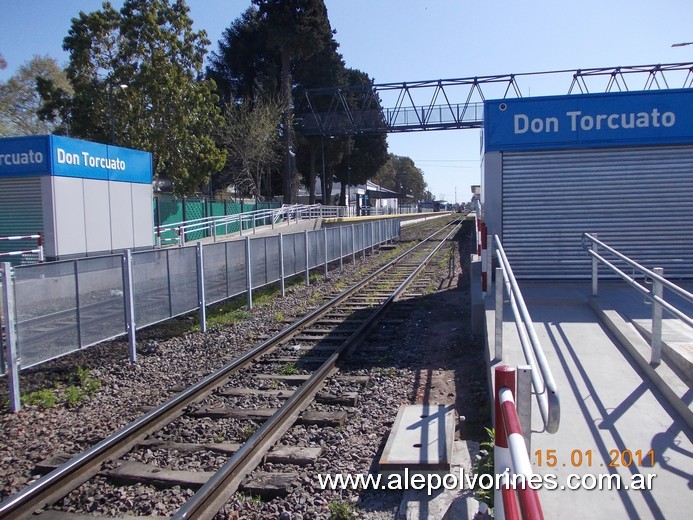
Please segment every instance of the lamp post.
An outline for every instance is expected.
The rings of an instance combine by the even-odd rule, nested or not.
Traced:
[[[323,205],[327,205],[326,202],[326,185],[325,178],[326,180],[325,167],[324,141],[324,137],[321,133],[321,144],[322,166],[322,201]]]

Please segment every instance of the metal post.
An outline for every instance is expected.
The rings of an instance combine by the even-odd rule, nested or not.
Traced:
[[[651,365],[659,365],[661,361],[662,339],[662,305],[653,299],[652,316],[651,351]],[[656,297],[661,299],[663,296],[663,285],[661,281],[653,277],[652,284],[651,294],[654,299]],[[654,273],[660,276],[663,276],[663,268],[653,268]]]
[[[74,274],[75,286],[75,302],[76,316],[77,338],[77,344],[80,349],[83,345],[82,341],[81,324],[81,312],[79,284],[79,275],[78,260],[75,260],[73,270]]]
[[[328,251],[327,228],[323,228],[323,232],[324,252],[324,273],[326,279],[328,276],[328,257],[329,259]]]
[[[352,246],[352,265],[356,264],[355,263],[356,255],[356,251],[355,230],[355,226],[353,223],[351,226]]]
[[[16,317],[14,291],[14,281],[13,270],[9,262],[4,262],[0,264],[0,272],[2,275],[2,300],[3,314],[5,326],[5,357],[7,364],[8,384],[9,388],[10,408],[13,413],[19,412],[21,407],[21,403],[19,387],[19,359],[17,355]]]
[[[495,352],[495,360],[499,361],[502,360],[503,352],[503,344],[502,346],[503,336],[502,330],[503,328],[503,309],[504,305],[503,290],[504,285],[502,280],[503,276],[503,271],[502,267],[496,267],[495,272]]]
[[[304,229],[304,236],[305,258],[305,278],[306,286],[310,286],[309,273],[309,246],[308,231]]]
[[[126,320],[126,327],[128,338],[128,344],[130,363],[136,362],[137,355],[136,352],[136,325],[135,318],[134,295],[132,268],[132,253],[129,249],[125,251],[122,259],[123,263],[123,275],[124,297]]]
[[[532,369],[530,365],[517,366],[517,378],[516,408],[520,420],[520,424],[528,453],[531,453],[531,398],[532,400],[531,387]]]
[[[45,258],[44,255],[43,236],[43,232],[39,232],[38,235],[38,261],[39,263],[43,263]]]
[[[366,247],[367,247],[366,243],[365,224],[366,223],[361,223],[362,229],[362,239],[363,243],[362,256],[363,261],[365,261],[366,253]]]
[[[253,306],[252,297],[252,273],[251,258],[250,237],[245,237],[245,249],[246,271],[247,297],[247,302],[248,310],[252,310]]]
[[[342,226],[339,226],[338,230],[339,244],[339,264],[340,272],[343,271],[343,241]]]
[[[592,259],[592,296],[598,296],[598,259],[593,256]],[[598,251],[598,246],[596,242],[592,240],[592,251],[596,254]],[[596,239],[598,234],[591,235]]]
[[[200,331],[204,333],[207,331],[206,326],[206,301],[204,279],[204,272],[203,249],[202,243],[198,242],[196,246],[197,260],[197,280],[199,313],[200,327]]]
[[[281,298],[285,297],[285,274],[284,257],[283,234],[279,232],[278,236],[279,244],[279,251],[280,273],[280,284]]]

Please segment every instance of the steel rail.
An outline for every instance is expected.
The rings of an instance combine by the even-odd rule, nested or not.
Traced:
[[[459,228],[459,224],[437,245],[415,269],[391,294],[337,349],[305,383],[280,407],[278,411],[261,426],[251,437],[189,501],[172,517],[176,520],[193,519],[212,519],[219,511],[237,489],[244,477],[254,469],[267,452],[291,427],[302,410],[309,405],[326,378],[334,371],[336,365],[363,335],[370,328],[374,325],[411,283],[418,273],[424,268],[446,241]]]
[[[316,321],[330,309],[350,296],[424,244],[432,237],[428,237],[378,269],[363,280],[302,318],[284,328],[276,335],[268,339],[235,360],[213,372],[194,385],[169,399],[157,407],[99,442],[84,452],[74,457],[54,470],[35,481],[23,490],[0,503],[0,519],[28,518],[37,510],[53,504],[98,473],[104,460],[121,457],[148,435],[181,415],[190,402],[204,397],[213,391],[221,382],[235,371],[247,365],[257,357],[268,352],[278,344],[294,335],[302,328],[310,325]]]

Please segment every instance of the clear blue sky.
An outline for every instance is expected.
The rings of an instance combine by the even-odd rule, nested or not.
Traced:
[[[377,83],[427,80],[553,70],[685,62],[693,61],[693,46],[671,48],[672,43],[693,41],[693,0],[583,0],[572,2],[547,0],[326,0],[329,16],[347,66],[367,72]],[[101,8],[101,0],[0,0],[0,51],[8,62],[8,69],[0,72],[0,80],[6,80],[19,66],[36,54],[53,56],[61,63],[68,61],[61,45],[73,19],[81,10],[89,12]],[[438,198],[462,202],[470,199],[470,185],[479,183],[479,132],[475,130],[454,130],[389,135],[388,140],[391,153],[410,156],[421,169],[432,193]],[[214,50],[222,33],[250,4],[250,0],[188,0],[195,27],[207,31]],[[571,80],[557,76],[546,80],[522,80],[523,95],[566,94]],[[460,91],[461,98],[450,100],[463,103],[467,93]],[[113,0],[112,4],[119,8],[123,0]]]

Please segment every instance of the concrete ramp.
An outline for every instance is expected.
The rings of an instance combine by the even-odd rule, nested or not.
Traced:
[[[686,518],[690,516],[693,451],[691,428],[617,338],[616,333],[605,326],[590,305],[590,283],[538,283],[522,282],[520,286],[537,333],[557,384],[561,409],[560,425],[557,434],[544,433],[535,402],[533,407],[531,448],[529,452],[535,473],[556,480],[538,490],[545,518],[575,519],[590,518]],[[526,364],[520,348],[510,306],[506,303],[503,329],[504,365]],[[494,300],[491,291],[485,300],[487,336],[490,365],[499,363],[490,353],[494,352]],[[682,409],[690,409],[693,391],[685,390],[680,401]],[[647,318],[646,308],[637,315],[629,308],[630,319]],[[614,307],[621,310],[624,298],[613,298]],[[607,287],[600,287],[600,299],[607,296]],[[639,335],[631,325],[629,334]],[[644,307],[643,300],[635,302]]]

